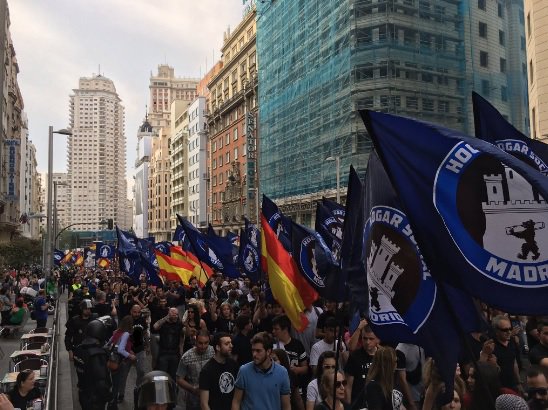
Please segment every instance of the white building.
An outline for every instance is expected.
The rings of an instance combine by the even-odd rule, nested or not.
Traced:
[[[83,77],[79,79],[79,88],[75,89],[70,97],[70,125],[73,135],[68,138],[68,195],[72,198],[68,222],[78,224],[72,229],[79,230],[98,230],[102,228],[100,221],[111,218],[122,228],[127,229],[127,220],[126,142],[124,132],[124,108],[111,80],[101,75],[95,75],[89,78]]]
[[[207,227],[207,182],[208,178],[207,169],[207,137],[205,113],[206,107],[206,97],[199,96],[188,108],[188,116],[189,120],[188,131],[189,132],[188,143],[188,215],[193,224],[200,227]]]
[[[139,128],[137,135],[138,142],[137,145],[137,157],[135,163],[135,181],[133,191],[133,229],[136,235],[141,238],[146,238],[149,236],[148,231],[148,215],[149,211],[148,202],[148,186],[149,170],[151,154],[153,133],[152,127],[147,118]]]

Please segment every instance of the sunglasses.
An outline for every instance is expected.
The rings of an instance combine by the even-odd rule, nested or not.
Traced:
[[[323,365],[322,368],[325,369],[334,369],[337,367],[334,365]]]
[[[511,332],[512,330],[512,328],[498,328],[499,331],[504,332]]]
[[[546,388],[531,388],[527,390],[528,396],[531,398],[537,395],[544,396],[548,395],[548,389]]]
[[[347,381],[345,380],[341,381],[337,381],[335,382],[335,386],[336,388],[345,387],[347,386]]]

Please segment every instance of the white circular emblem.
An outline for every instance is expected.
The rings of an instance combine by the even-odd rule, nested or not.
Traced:
[[[227,394],[233,391],[235,382],[233,375],[229,372],[224,372],[220,375],[219,380],[219,388],[222,394]]]

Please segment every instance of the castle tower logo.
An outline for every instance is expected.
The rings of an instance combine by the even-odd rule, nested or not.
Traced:
[[[519,287],[533,287],[548,286],[548,203],[521,174],[490,156],[479,152],[463,141],[455,146],[439,167],[434,188],[434,203],[456,245],[468,263],[484,275],[495,281]]]
[[[396,324],[406,324],[414,332],[418,331],[429,315],[436,299],[436,288],[416,243],[406,215],[397,209],[385,206],[377,206],[372,209],[364,231],[364,239],[370,303],[369,317],[371,322],[377,325]]]

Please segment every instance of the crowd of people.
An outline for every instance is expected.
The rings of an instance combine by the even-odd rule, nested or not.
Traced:
[[[194,277],[188,285],[175,282],[156,287],[148,284],[143,275],[137,285],[121,272],[83,269],[56,272],[55,278],[59,294],[68,289],[69,320],[66,324],[65,348],[78,370],[88,359],[93,348],[102,359],[100,369],[80,371],[79,387],[83,409],[100,408],[116,409],[118,404],[129,399],[123,393],[134,390],[133,402],[139,405],[139,387],[144,385],[152,369],[160,380],[173,380],[179,393],[160,405],[190,410],[199,409],[304,409],[308,410],[361,409],[377,410],[394,409],[547,409],[548,397],[546,376],[548,367],[548,317],[515,317],[493,309],[484,308],[486,330],[466,335],[469,348],[464,350],[455,371],[453,400],[443,405],[441,399],[447,392],[434,362],[420,346],[401,343],[390,345],[380,340],[364,318],[355,329],[351,329],[347,305],[321,299],[305,311],[309,326],[302,332],[296,332],[279,304],[265,296],[258,284],[245,277],[230,280],[219,273],[212,275],[202,289]],[[136,374],[135,386],[126,389],[129,373],[134,366]],[[92,396],[98,398],[99,407],[89,407]]]

